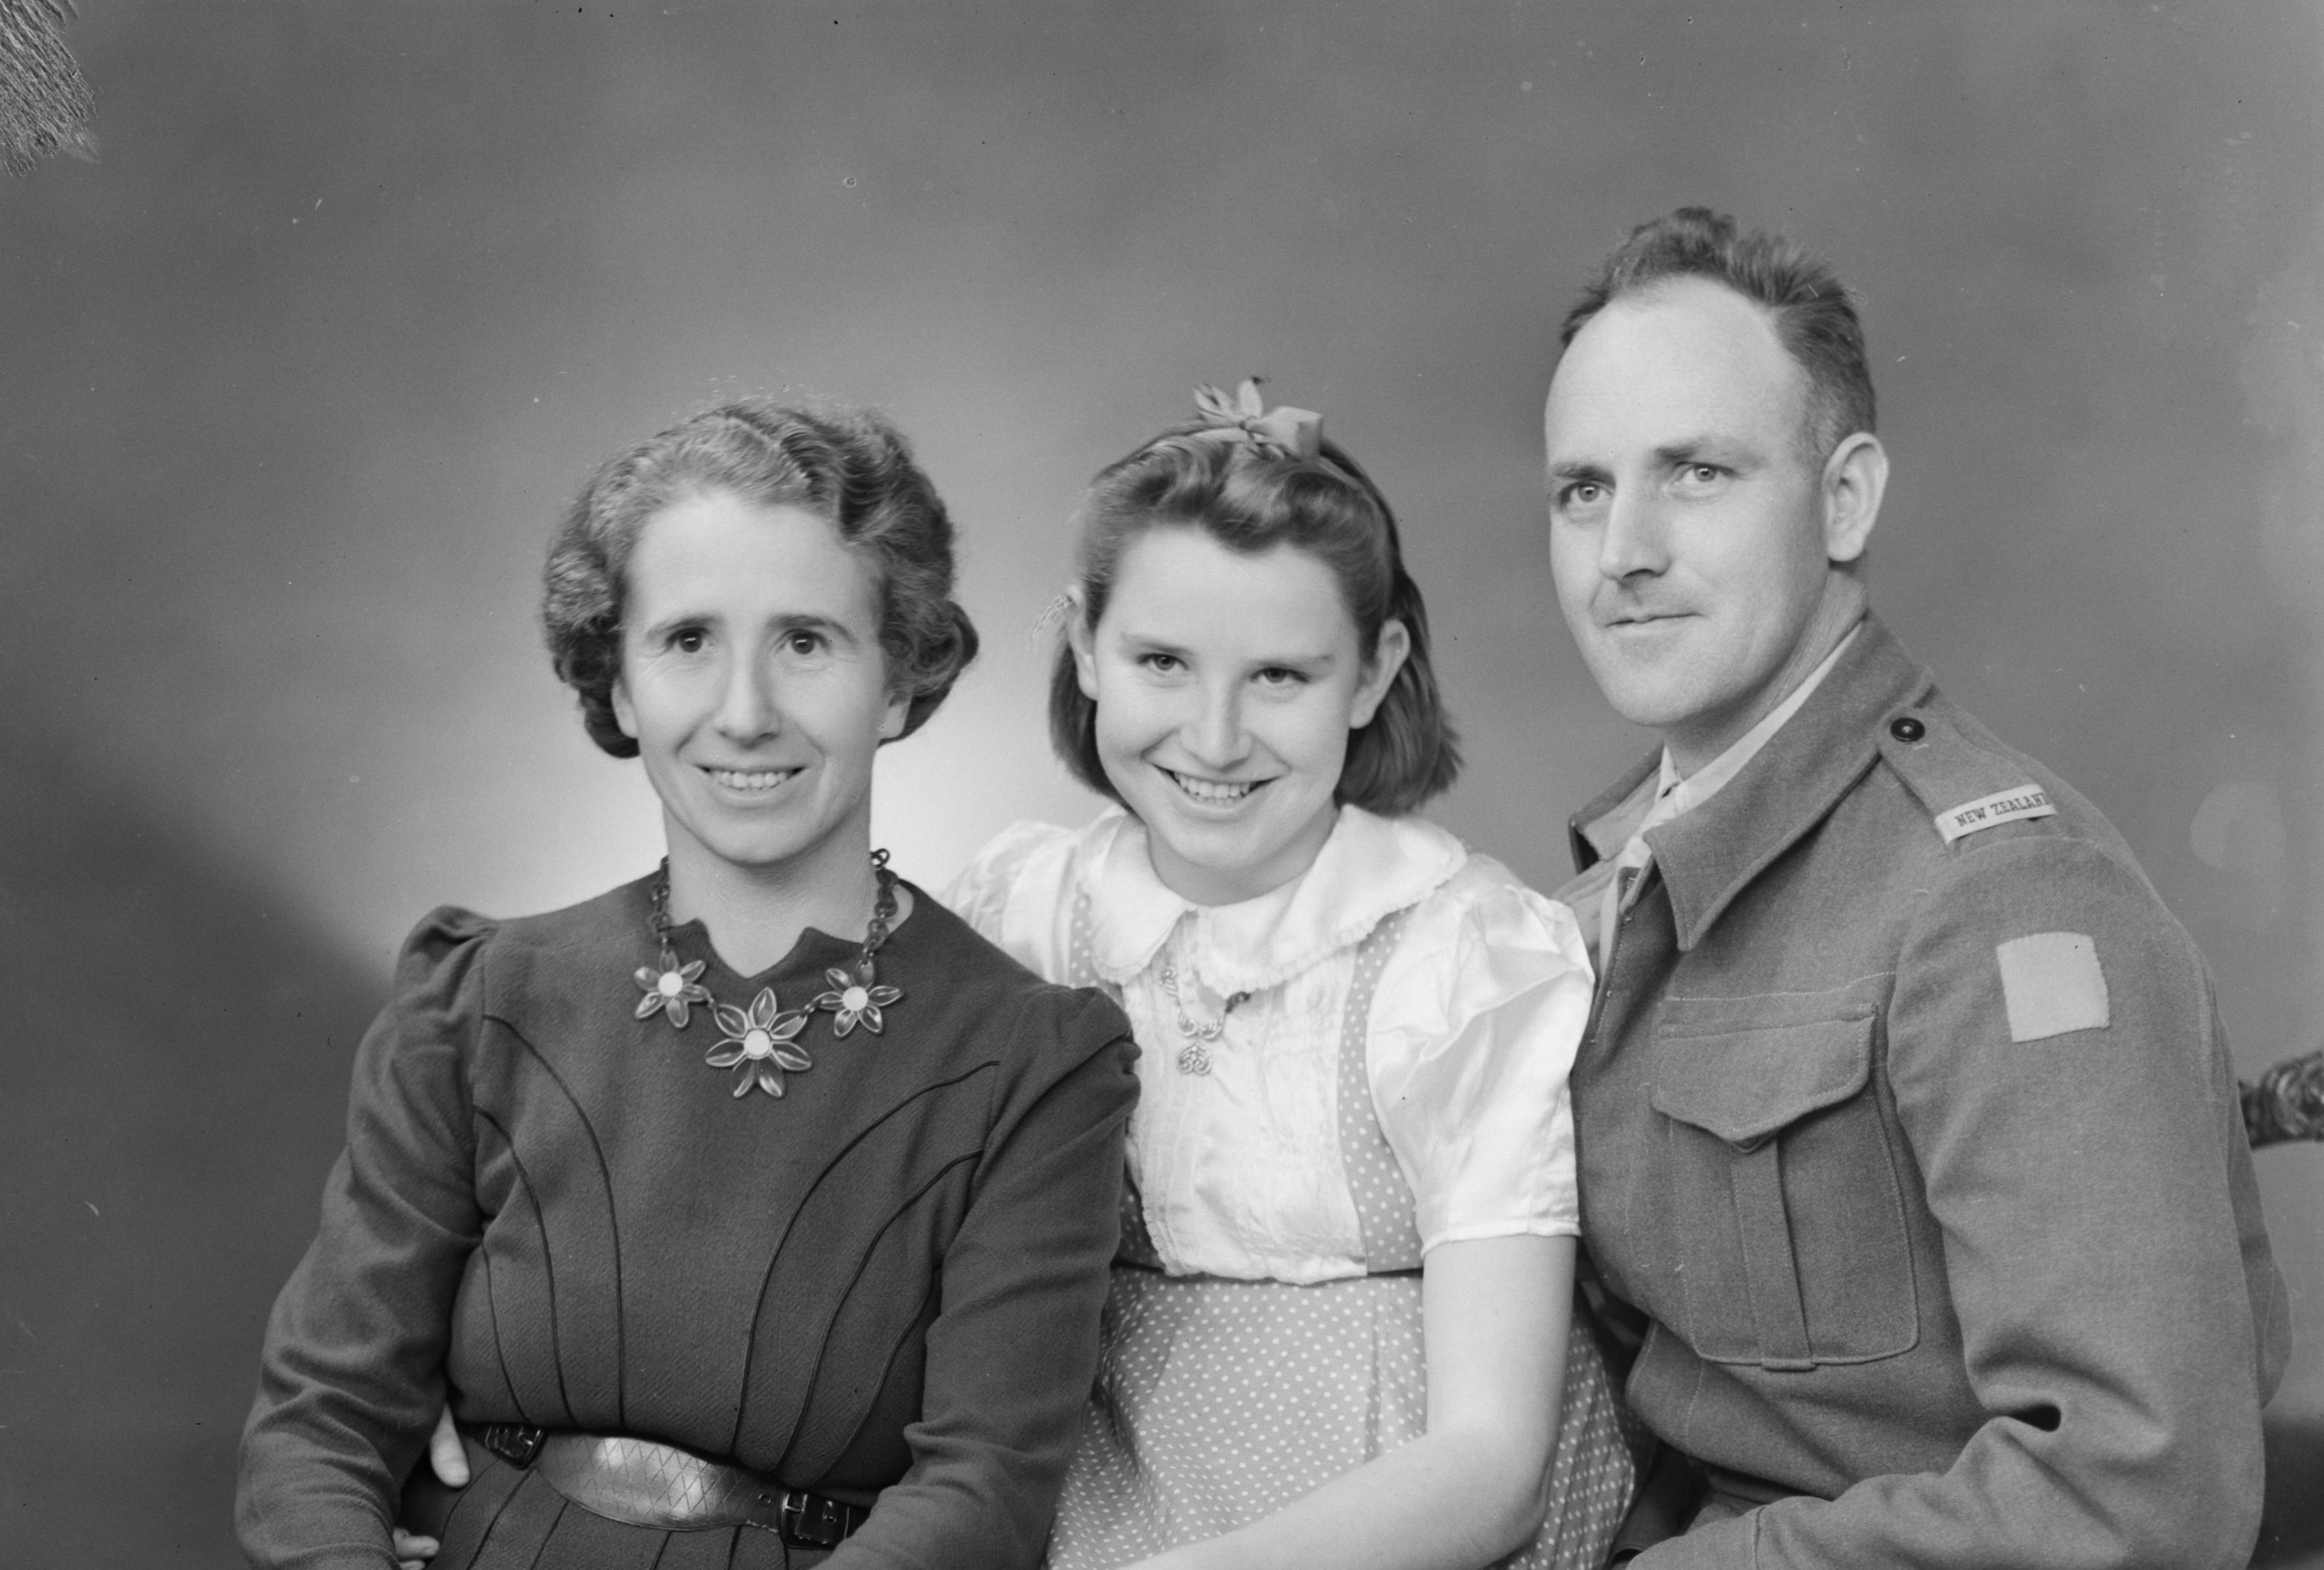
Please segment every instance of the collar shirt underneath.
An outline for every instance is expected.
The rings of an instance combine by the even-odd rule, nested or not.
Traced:
[[[1662,753],[1655,799],[1612,862],[1608,887],[1599,904],[1595,958],[1602,971],[1620,914],[1634,902],[1653,854],[1646,833],[1703,804],[1746,767],[1813,694],[1862,629],[1860,619],[1785,699],[1723,752],[1690,776],[1681,777],[1667,744]]]

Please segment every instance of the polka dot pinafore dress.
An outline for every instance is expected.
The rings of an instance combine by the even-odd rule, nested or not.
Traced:
[[[1078,833],[1019,825],[988,845],[952,891],[954,907],[981,931],[1051,980],[1104,988],[1122,1002],[1142,1048],[1122,1236],[1102,1325],[1101,1366],[1048,1548],[1052,1570],[1105,1570],[1250,1523],[1425,1430],[1420,1265],[1426,1242],[1577,1230],[1563,1078],[1587,1011],[1589,977],[1572,917],[1432,825],[1345,808],[1315,865],[1287,888],[1236,907],[1194,907],[1153,875],[1140,826],[1117,810]],[[1578,1321],[1572,1329],[1545,1528],[1504,1565],[1577,1570],[1600,1564],[1628,1503],[1635,1473],[1623,1409],[1591,1337]]]

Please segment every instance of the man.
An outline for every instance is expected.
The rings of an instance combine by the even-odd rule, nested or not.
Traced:
[[[1786,243],[1691,208],[1638,229],[1570,314],[1545,413],[1553,563],[1563,614],[1613,707],[1660,733],[1664,748],[1573,821],[1580,878],[1563,892],[1597,937],[1600,997],[1572,1078],[1587,1240],[1606,1289],[1645,1321],[1628,1397],[1694,1481],[1669,1538],[1637,1557],[1637,1567],[2242,1566],[2256,1535],[2262,1482],[2260,1410],[2287,1353],[2287,1302],[2267,1247],[2233,1078],[2203,964],[2114,830],[2083,798],[1962,713],[1867,609],[1862,562],[1887,477],[1857,317],[1836,278]]]

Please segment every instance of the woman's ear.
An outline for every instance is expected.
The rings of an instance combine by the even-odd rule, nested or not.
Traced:
[[[1097,691],[1093,630],[1085,613],[1085,602],[1081,589],[1076,586],[1066,591],[1065,614],[1066,637],[1074,662],[1079,688],[1084,697],[1093,702],[1097,699]]]
[[[634,706],[627,688],[625,677],[617,676],[611,688],[610,698],[616,723],[622,734],[634,741],[638,739],[639,734]]]
[[[1411,655],[1410,633],[1401,619],[1390,618],[1383,623],[1372,654],[1356,691],[1350,719],[1351,729],[1362,729],[1371,722],[1394,681]]]
[[[882,718],[879,734],[882,742],[899,739],[903,734],[908,720],[911,695],[904,693],[894,693],[890,696]]]

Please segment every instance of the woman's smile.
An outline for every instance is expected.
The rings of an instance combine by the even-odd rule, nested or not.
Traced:
[[[704,770],[715,783],[728,790],[747,795],[766,795],[804,771],[802,767],[742,769],[710,766]]]

